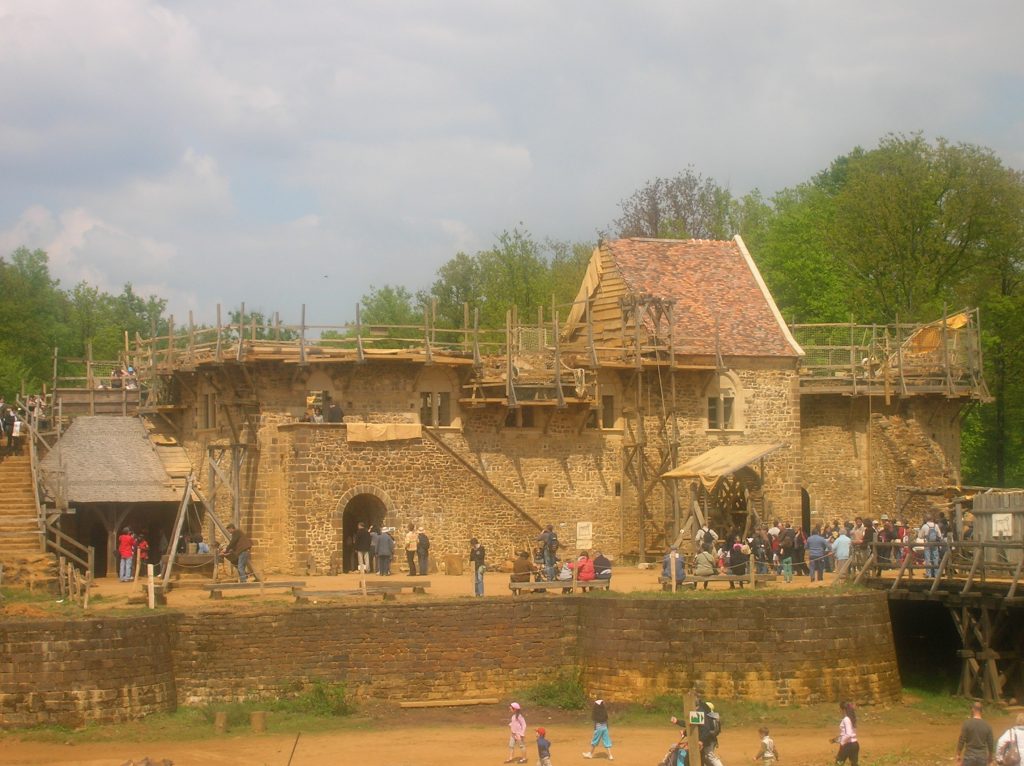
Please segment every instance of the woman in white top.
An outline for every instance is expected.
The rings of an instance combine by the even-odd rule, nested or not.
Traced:
[[[1024,754],[1024,713],[1018,713],[1015,720],[1015,724],[1000,736],[996,744],[996,763],[1001,764],[1014,763],[1006,760],[1007,753],[1016,753],[1019,757],[1016,763],[1020,763]]]
[[[836,764],[842,764],[849,760],[851,766],[858,766],[859,758],[859,744],[857,740],[856,725],[856,715],[853,703],[845,701],[840,703],[840,709],[845,714],[840,724],[839,736],[832,740],[840,745],[836,758]]]

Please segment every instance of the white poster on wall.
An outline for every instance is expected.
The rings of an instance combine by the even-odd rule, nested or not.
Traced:
[[[586,521],[577,522],[576,539],[577,547],[581,550],[592,548],[593,543],[593,531],[592,522]]]
[[[991,514],[992,533],[993,537],[1009,537],[1012,533],[1012,514]]]

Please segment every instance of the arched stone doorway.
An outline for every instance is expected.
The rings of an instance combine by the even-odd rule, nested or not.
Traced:
[[[383,527],[386,518],[391,508],[391,502],[384,493],[372,487],[358,487],[346,493],[339,504],[341,511],[342,557],[342,567],[344,572],[355,571],[357,567],[354,538],[359,523],[363,522],[368,527],[375,526],[379,529]]]

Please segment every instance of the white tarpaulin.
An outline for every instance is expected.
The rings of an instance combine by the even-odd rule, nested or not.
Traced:
[[[417,423],[346,423],[347,437],[347,442],[384,442],[422,438],[422,425]]]
[[[761,444],[718,446],[689,460],[682,465],[663,474],[661,478],[699,479],[706,489],[710,492],[720,479],[733,473],[773,453],[785,445],[779,443],[761,443]]]

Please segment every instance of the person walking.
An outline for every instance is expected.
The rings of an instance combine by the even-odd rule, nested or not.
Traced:
[[[940,546],[936,544],[942,541],[942,532],[930,513],[925,515],[924,522],[918,532],[918,540],[927,543],[924,547],[924,558],[927,577],[933,578],[937,577],[940,554]]]
[[[354,538],[354,545],[357,556],[357,569],[359,573],[364,574],[369,572],[370,560],[370,553],[372,542],[372,538],[364,522],[358,522],[357,528]]]
[[[956,761],[961,766],[988,766],[992,761],[996,752],[993,734],[991,727],[982,717],[982,703],[975,701],[971,707],[971,716],[962,725],[956,748]]]
[[[526,729],[526,721],[519,703],[513,701],[509,707],[510,715],[509,728],[510,734],[508,744],[509,757],[504,761],[505,764],[514,763],[527,763],[525,735]],[[515,749],[518,745],[521,754],[517,761],[515,757]]]
[[[831,741],[840,745],[836,757],[837,766],[849,760],[851,766],[858,766],[859,758],[859,744],[857,738],[856,726],[857,720],[854,703],[846,701],[840,703],[840,709],[844,715],[840,723],[839,735]]]
[[[592,706],[591,714],[594,730],[591,742],[590,750],[582,754],[584,758],[589,759],[593,758],[595,748],[600,744],[606,749],[608,760],[614,760],[612,753],[612,743],[608,728],[608,710],[603,699],[596,699]]]
[[[474,595],[481,598],[484,594],[484,574],[486,570],[485,559],[485,548],[475,537],[470,540],[471,550],[469,555],[474,581]]]
[[[1005,766],[1019,766],[1022,761],[1022,753],[1024,753],[1024,713],[1017,713],[1014,725],[1007,729],[999,738],[996,744],[996,762]]]
[[[779,760],[779,754],[774,741],[770,734],[768,727],[763,726],[759,728],[760,748],[758,752],[753,758],[754,762],[762,765],[760,766],[776,766]]]
[[[538,751],[539,766],[552,766],[550,751],[551,743],[546,737],[546,728],[540,727],[536,729],[537,738],[536,742]]]
[[[835,580],[840,581],[844,580],[848,571],[850,562],[852,543],[851,539],[846,528],[842,527],[839,531],[838,536],[832,544],[832,554],[835,560]]]

